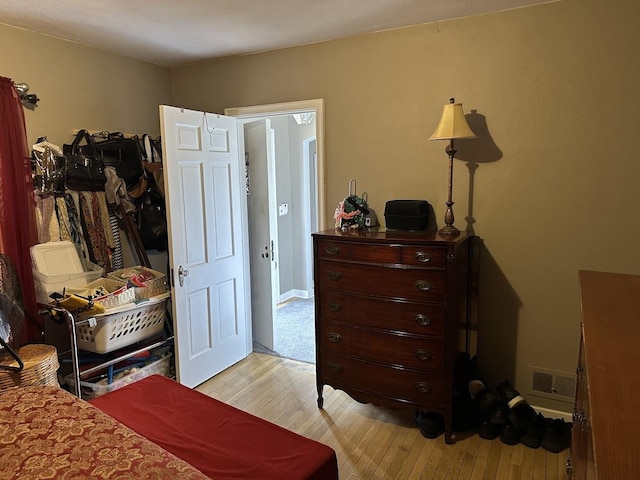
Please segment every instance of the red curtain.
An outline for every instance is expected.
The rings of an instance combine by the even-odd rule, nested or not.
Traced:
[[[37,310],[30,254],[30,247],[38,242],[35,214],[35,205],[32,178],[23,107],[12,80],[4,77],[0,77],[0,251],[7,255],[18,273],[23,296],[25,315],[22,343],[41,341],[42,323]]]

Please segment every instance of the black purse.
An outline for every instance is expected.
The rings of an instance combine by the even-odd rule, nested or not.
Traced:
[[[163,251],[167,250],[168,242],[168,237],[166,217],[166,212],[164,200],[156,190],[152,183],[144,194],[138,207],[138,228],[143,245],[148,250],[154,250]]]
[[[125,182],[128,191],[136,188],[143,177],[143,165],[142,161],[143,157],[142,149],[138,136],[125,137],[121,134],[111,133],[108,139],[101,141],[94,142],[94,147],[98,157],[103,163],[105,167],[114,167],[118,176]]]
[[[104,163],[99,159],[94,147],[92,138],[86,130],[80,130],[71,144],[63,144],[63,150],[66,160],[66,188],[78,191],[103,191],[105,187],[106,177],[104,170]],[[86,145],[79,145],[85,139]]]

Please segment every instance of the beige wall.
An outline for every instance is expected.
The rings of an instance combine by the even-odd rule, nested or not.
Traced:
[[[29,93],[35,93],[41,99],[33,110],[24,108],[29,145],[33,144],[39,136],[47,136],[48,140],[60,146],[73,140],[73,131],[78,129],[120,131],[127,133],[159,135],[160,128],[157,105],[170,102],[170,73],[168,69],[65,41],[0,24],[0,43],[3,47],[0,56],[0,75],[11,78],[15,83],[26,82],[30,87]],[[167,254],[150,251],[149,258],[154,269],[166,272]],[[123,251],[125,265],[139,263],[125,241]]]
[[[28,139],[31,144],[40,136],[46,135],[50,141],[61,146],[72,141],[74,129],[105,130],[158,135],[160,128],[158,114],[158,104],[170,102],[170,73],[168,69],[65,41],[0,24],[0,43],[3,47],[0,56],[0,75],[11,78],[15,83],[24,82],[29,84],[31,93],[35,93],[41,99],[34,110],[25,109]]]
[[[640,274],[640,257],[635,250],[640,231],[637,189],[640,167],[634,144],[640,108],[640,64],[633,50],[640,40],[636,24],[640,8],[633,0],[562,0],[555,3],[265,53],[219,60],[170,71],[159,67],[70,43],[0,25],[1,75],[29,83],[42,99],[35,111],[26,111],[29,140],[45,134],[55,143],[69,142],[72,128],[103,129],[158,133],[157,107],[161,102],[220,113],[226,108],[324,97],[326,112],[327,213],[347,192],[348,179],[357,178],[359,191],[367,191],[373,207],[381,216],[387,199],[418,198],[432,202],[441,225],[446,197],[447,163],[443,142],[428,142],[444,104],[451,95],[462,102],[480,139],[459,142],[460,156],[472,164],[456,160],[454,186],[456,225],[465,230],[471,215],[475,232],[482,239],[479,358],[490,384],[508,377],[526,394],[528,365],[572,373],[576,366],[580,316],[577,270],[582,268]],[[536,399],[532,403],[554,407],[554,403]]]
[[[456,225],[467,228],[466,216],[473,215],[473,228],[484,242],[481,265],[479,359],[491,383],[510,378],[524,394],[528,389],[528,365],[573,373],[577,362],[580,315],[577,269],[596,269],[640,274],[640,258],[636,246],[640,231],[637,187],[640,165],[633,139],[638,137],[640,64],[634,50],[640,40],[637,25],[640,9],[636,1],[564,0],[555,3],[253,55],[217,60],[172,71],[174,104],[220,113],[226,108],[324,97],[326,114],[327,213],[346,195],[348,180],[355,177],[376,211],[382,214],[386,200],[397,198],[426,199],[433,204],[439,224],[443,219],[447,185],[447,161],[443,142],[429,142],[444,103],[453,95],[468,112],[477,111],[472,121],[481,139],[459,142],[461,156],[477,165],[456,161],[454,184]],[[567,405],[535,399],[531,403],[566,409]]]

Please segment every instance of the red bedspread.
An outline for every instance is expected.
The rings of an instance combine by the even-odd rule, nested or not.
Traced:
[[[145,437],[189,463],[210,477],[218,480],[237,479],[284,480],[308,479],[319,480],[338,479],[336,454],[330,447],[302,436],[228,405],[162,376],[155,375],[89,401],[94,405]]]
[[[0,479],[124,479],[172,480],[181,479],[207,479],[204,475],[185,462],[134,432],[84,401],[57,387],[45,386],[10,388],[0,393]]]

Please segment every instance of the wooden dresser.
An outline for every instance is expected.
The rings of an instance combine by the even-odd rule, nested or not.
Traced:
[[[579,271],[583,321],[579,362],[577,370],[576,399],[573,416],[572,441],[567,467],[571,479],[625,480],[640,479],[640,373],[640,290],[640,276],[590,271]]]
[[[375,231],[344,232],[328,230],[313,235],[314,255],[317,390],[319,409],[323,406],[323,386],[328,385],[346,392],[357,401],[393,408],[411,408],[441,413],[445,421],[445,441],[452,443],[452,407],[455,363],[461,351],[468,347],[469,291],[469,237],[443,238],[434,233]]]

